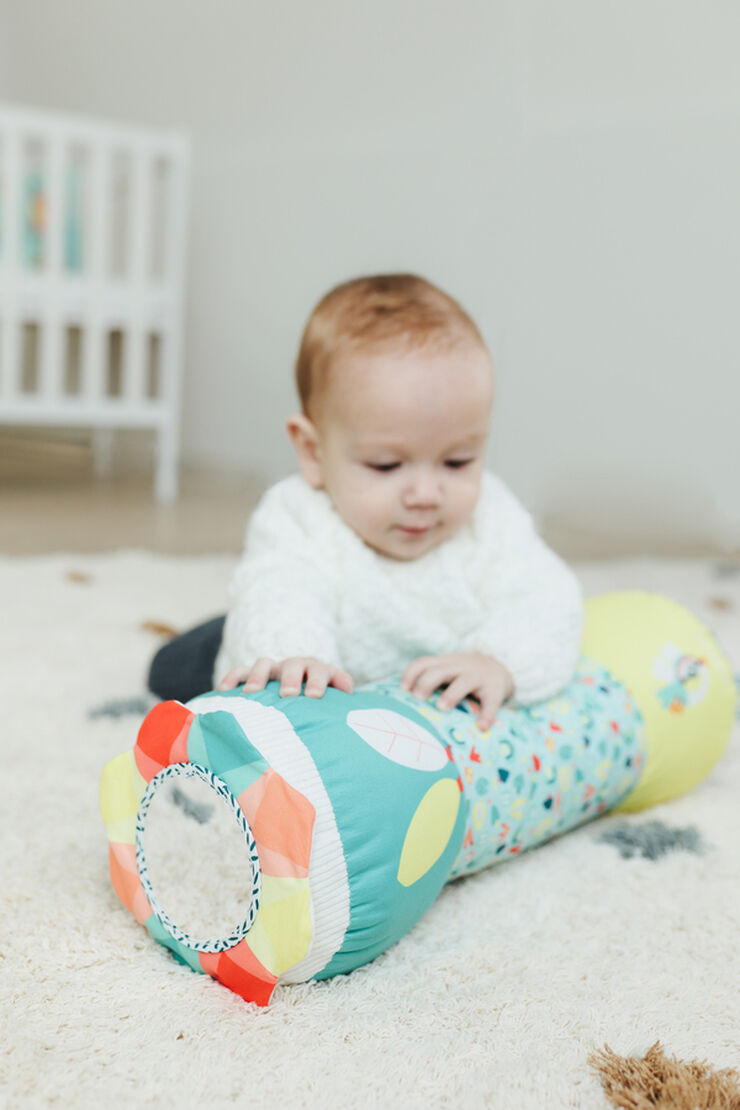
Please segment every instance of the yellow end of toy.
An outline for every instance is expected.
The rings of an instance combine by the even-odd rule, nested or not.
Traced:
[[[703,780],[725,751],[737,710],[737,692],[730,663],[707,628],[687,609],[669,598],[638,591],[605,594],[588,601],[582,653],[603,663],[633,695],[645,719],[648,754],[645,769],[635,789],[618,808],[623,811],[643,810],[684,793]]]

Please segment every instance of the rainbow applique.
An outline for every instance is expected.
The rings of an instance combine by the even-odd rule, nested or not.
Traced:
[[[653,664],[653,674],[665,684],[657,690],[657,695],[664,708],[676,713],[681,713],[688,707],[699,704],[706,696],[710,681],[710,674],[705,660],[682,650],[676,643],[668,642],[663,645]]]

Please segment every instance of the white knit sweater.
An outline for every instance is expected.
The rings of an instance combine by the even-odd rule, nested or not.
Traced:
[[[515,681],[515,701],[527,705],[556,694],[571,679],[581,642],[582,602],[577,578],[537,535],[531,517],[499,478],[488,472],[483,475],[481,494],[471,520],[455,535],[416,560],[402,561],[382,556],[366,545],[340,518],[326,493],[312,488],[299,475],[283,480],[266,492],[249,521],[244,552],[231,585],[231,605],[214,674],[215,684],[233,667],[266,656],[279,660],[306,654],[343,667],[358,684],[400,672],[415,657],[455,652],[483,652],[505,664]]]

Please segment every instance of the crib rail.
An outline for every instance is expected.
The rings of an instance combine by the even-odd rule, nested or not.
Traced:
[[[175,496],[181,371],[181,347],[188,143],[180,132],[155,132],[94,122],[82,118],[0,105],[0,423],[76,425],[94,428],[149,427],[158,431],[157,495],[165,501]]]

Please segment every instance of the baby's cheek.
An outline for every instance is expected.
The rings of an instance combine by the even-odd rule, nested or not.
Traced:
[[[454,515],[457,524],[461,525],[467,521],[472,514],[478,499],[479,493],[479,481],[467,483],[456,491],[456,496],[454,500]]]
[[[397,522],[397,515],[394,511],[393,505],[389,503],[388,498],[376,493],[372,500],[367,503],[367,512],[373,528],[377,530],[386,530]]]
[[[387,529],[392,512],[388,505],[388,499],[384,495],[383,491],[377,488],[377,483],[369,482],[365,483],[359,482],[354,490],[351,499],[351,510],[355,529],[361,533],[373,533]]]

